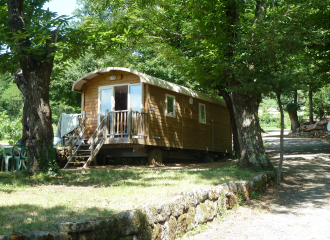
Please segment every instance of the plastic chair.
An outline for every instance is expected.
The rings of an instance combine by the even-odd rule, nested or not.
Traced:
[[[12,154],[13,156],[16,160],[17,171],[24,167],[25,171],[27,168],[25,164],[25,162],[28,156],[27,157],[28,153],[27,148],[22,144],[18,144],[13,147]]]
[[[1,171],[3,171],[5,169],[6,172],[8,172],[9,165],[11,167],[11,171],[14,171],[14,164],[12,152],[13,147],[9,146],[11,147],[1,147],[2,150],[3,148],[3,155],[1,167]]]

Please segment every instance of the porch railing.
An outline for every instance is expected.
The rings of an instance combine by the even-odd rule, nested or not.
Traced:
[[[113,111],[106,113],[108,114],[107,119],[109,119],[107,123],[107,128],[109,131],[108,137],[113,138],[141,138],[146,136],[147,117],[147,113],[136,111],[123,110],[121,111]]]

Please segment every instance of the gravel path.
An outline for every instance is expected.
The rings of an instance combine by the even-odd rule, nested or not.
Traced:
[[[216,220],[209,224],[209,229],[193,236],[184,236],[183,239],[195,240],[200,239],[208,239],[212,240],[221,239],[315,239],[330,239],[330,143],[324,140],[318,139],[307,139],[285,138],[285,155],[283,169],[286,173],[285,179],[280,185],[267,190],[263,195],[263,200],[250,200],[246,206],[237,207],[230,215],[221,220]],[[263,137],[268,155],[275,166],[278,166],[279,154],[279,132],[274,131],[268,134]]]

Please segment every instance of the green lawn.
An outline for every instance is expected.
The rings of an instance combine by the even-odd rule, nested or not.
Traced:
[[[159,202],[173,197],[176,192],[203,187],[208,187],[232,180],[237,181],[250,179],[256,172],[252,170],[244,170],[228,166],[223,168],[187,169],[165,170],[139,167],[117,170],[109,169],[69,171],[62,171],[61,175],[54,177],[43,175],[29,176],[25,173],[0,173],[0,235],[10,234],[14,231],[27,229],[32,230],[54,230],[51,224],[61,221],[67,221],[82,220],[94,217],[104,216],[124,210],[133,209],[146,202]]]

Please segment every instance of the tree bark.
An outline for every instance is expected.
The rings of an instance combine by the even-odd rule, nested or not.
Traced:
[[[234,111],[231,99],[229,93],[226,91],[218,88],[219,93],[223,98],[225,101],[230,114],[231,125],[233,138],[233,150],[236,152],[234,153],[239,153],[240,151],[239,139],[238,134],[237,128]]]
[[[299,130],[300,126],[298,116],[297,111],[288,111],[291,123],[291,129],[292,133],[293,133],[297,132],[297,128],[299,132]],[[297,95],[298,95],[296,90],[294,93],[294,104],[296,105],[298,104]]]
[[[313,96],[312,85],[311,83],[309,86],[309,123],[312,124],[314,123],[313,118],[313,101],[312,103],[313,98],[312,100]]]
[[[261,134],[261,129],[259,123],[258,112],[258,108],[261,101],[261,93],[253,96],[241,93],[240,90],[245,85],[235,79],[235,75],[231,69],[227,69],[224,74],[224,77],[227,81],[229,89],[232,89],[230,96],[233,107],[234,117],[236,123],[237,135],[240,149],[239,152],[239,167],[265,168],[272,167],[271,163],[267,159],[263,145]],[[228,24],[226,34],[231,43],[227,45],[229,50],[225,53],[227,58],[231,58],[235,55],[235,51],[234,47],[237,41],[237,36],[235,26],[237,25],[239,18],[238,6],[236,1],[227,1],[225,7],[226,17]],[[263,20],[265,13],[266,0],[256,1],[255,20],[254,25],[256,26],[258,20]]]
[[[281,95],[280,93],[276,93],[277,98],[280,111],[281,118],[281,122],[280,139],[280,158],[279,165],[277,173],[277,182],[280,183],[281,181],[281,174],[283,162],[284,154],[284,141],[283,137],[284,133],[284,114],[282,105],[281,100]]]
[[[53,146],[53,141],[52,116],[49,101],[49,90],[50,78],[53,67],[54,54],[54,50],[49,44],[56,42],[58,32],[56,30],[51,33],[52,35],[51,39],[47,40],[45,44],[45,53],[41,56],[36,56],[32,53],[27,52],[26,49],[33,47],[28,37],[20,38],[15,42],[15,47],[12,51],[22,56],[19,63],[21,69],[15,73],[15,82],[24,97],[23,120],[23,128],[22,139],[29,151],[29,169],[35,174],[39,169],[38,161],[42,158],[46,158],[42,160],[48,162],[50,156],[49,153]],[[8,0],[7,4],[8,8],[8,13],[10,28],[14,36],[19,31],[25,34],[26,30],[23,11],[23,0]]]
[[[231,95],[237,128],[240,148],[239,166],[245,168],[271,168],[273,167],[267,158],[263,145],[261,134],[261,129],[259,124],[258,113],[258,108],[261,100],[261,96],[258,98],[243,94],[240,94],[236,92],[232,92]]]

